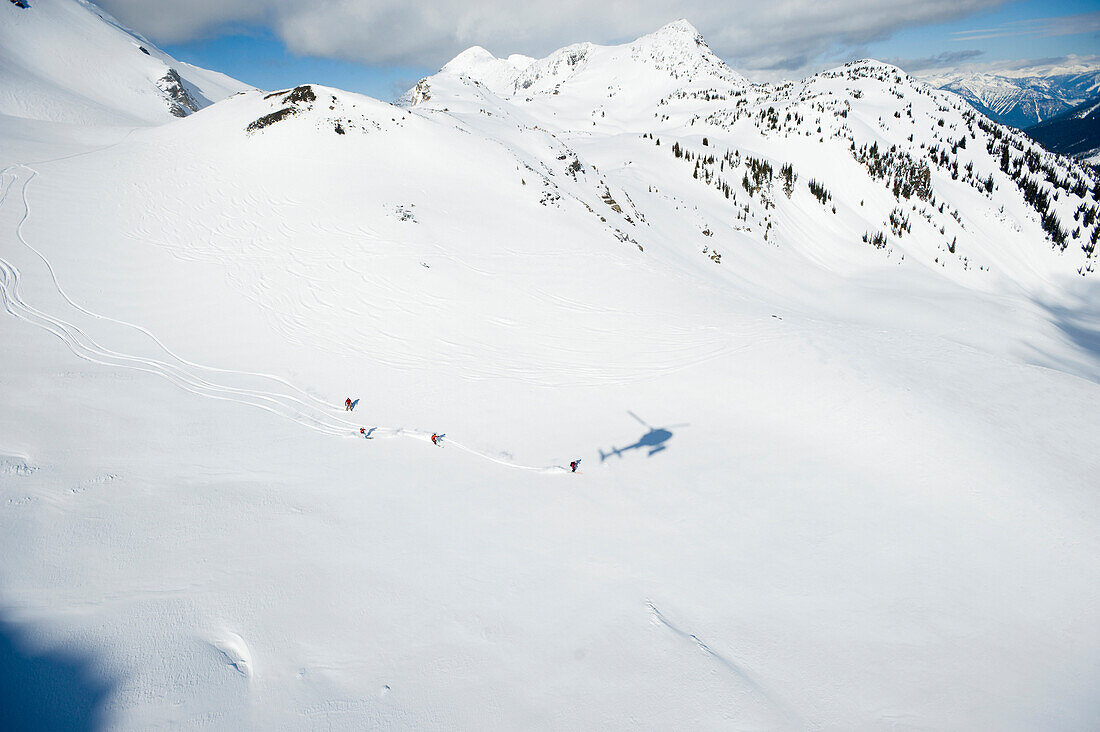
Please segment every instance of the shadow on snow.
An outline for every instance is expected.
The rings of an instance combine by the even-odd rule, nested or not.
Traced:
[[[686,424],[680,424],[663,427],[654,427],[650,425],[631,411],[627,410],[629,415],[649,430],[634,443],[621,448],[613,447],[606,454],[603,450],[599,451],[601,463],[611,456],[622,457],[623,453],[633,450],[647,451],[647,458],[666,449],[667,443],[673,436],[672,428],[690,426]]]
[[[1040,300],[1034,301],[1048,313],[1052,322],[1062,333],[1086,358],[1088,365],[1065,363],[1047,352],[1043,354],[1063,370],[1094,382],[1100,382],[1100,286],[1095,283],[1082,284],[1082,290],[1072,307],[1047,303]]]
[[[57,731],[98,730],[106,727],[105,706],[112,687],[95,668],[91,659],[75,651],[34,648],[26,633],[22,632],[0,613],[0,728],[13,731],[32,730]]]

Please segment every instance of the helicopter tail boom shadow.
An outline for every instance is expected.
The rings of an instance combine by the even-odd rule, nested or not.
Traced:
[[[622,448],[612,446],[611,450],[605,453],[601,448],[599,452],[601,462],[614,455],[622,458],[624,452],[632,450],[646,450],[648,458],[667,449],[667,443],[673,435],[670,429],[688,426],[687,424],[679,424],[666,427],[653,427],[632,412],[628,410],[628,414],[649,430],[635,443]]]

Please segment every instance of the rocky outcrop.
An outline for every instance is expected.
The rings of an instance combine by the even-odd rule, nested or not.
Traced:
[[[166,74],[156,82],[158,87],[163,93],[168,104],[170,113],[177,117],[184,117],[200,109],[202,105],[198,103],[185,87],[179,74],[175,69],[169,68]]]

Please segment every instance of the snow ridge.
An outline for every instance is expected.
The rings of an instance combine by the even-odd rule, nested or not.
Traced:
[[[186,115],[248,87],[230,77],[179,62],[87,0],[36,0],[23,10],[9,3],[0,3],[0,114],[38,120],[87,124],[161,124]]]
[[[724,85],[745,85],[746,80],[714,55],[694,26],[682,19],[668,24],[657,31],[620,46],[601,46],[587,42],[566,46],[539,60],[516,54],[500,60],[479,45],[462,52],[440,70],[439,76],[464,77],[505,98],[567,92],[573,82],[584,79],[585,71],[591,69],[595,78],[613,85],[652,83],[656,80],[675,80],[681,87],[697,83],[718,83]]]

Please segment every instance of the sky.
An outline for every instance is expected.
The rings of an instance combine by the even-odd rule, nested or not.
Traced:
[[[562,46],[581,41],[624,43],[683,16],[697,27],[715,53],[755,82],[801,77],[866,55],[897,64],[911,73],[924,74],[955,70],[1002,70],[1068,61],[1100,66],[1100,0],[726,0],[602,0],[562,0],[537,4],[507,0],[218,0],[96,0],[105,9],[179,59],[224,73],[261,88],[273,90],[311,81],[391,100],[469,46],[481,45],[499,57],[517,53],[541,57]]]

